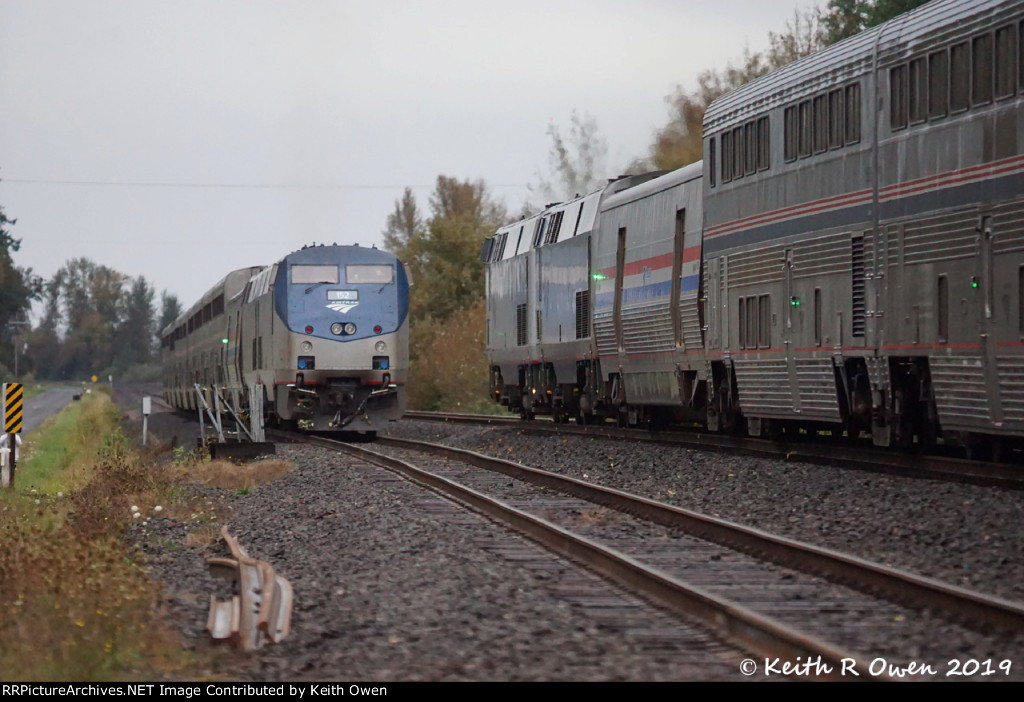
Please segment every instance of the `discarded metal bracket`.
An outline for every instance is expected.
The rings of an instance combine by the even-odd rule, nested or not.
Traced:
[[[226,601],[218,602],[215,596],[211,594],[207,628],[214,639],[236,638],[245,651],[253,650],[268,642],[277,643],[289,634],[293,597],[292,587],[288,581],[275,573],[268,563],[251,558],[234,537],[229,534],[225,525],[220,532],[234,558],[213,558],[206,560],[212,576],[233,580],[237,595]]]

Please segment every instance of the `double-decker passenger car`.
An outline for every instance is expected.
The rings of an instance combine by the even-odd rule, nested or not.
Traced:
[[[714,404],[724,416],[742,413],[755,432],[761,420],[839,423],[872,431],[876,444],[931,442],[939,432],[972,445],[1024,433],[1024,267],[1024,150],[1023,2],[962,2],[939,0],[792,64],[716,100],[705,115],[705,266],[708,285],[708,352],[715,374]]]

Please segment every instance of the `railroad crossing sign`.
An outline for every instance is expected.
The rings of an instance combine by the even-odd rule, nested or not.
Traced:
[[[4,428],[5,433],[12,434],[16,434],[22,431],[23,406],[24,392],[23,386],[17,383],[6,383],[4,386],[4,405],[5,409],[4,416],[5,417]]]

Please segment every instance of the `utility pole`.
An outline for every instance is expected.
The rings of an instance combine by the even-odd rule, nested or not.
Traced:
[[[10,320],[7,325],[13,329],[14,351],[14,375],[16,379],[19,376],[18,367],[19,348],[21,344],[18,327],[22,326],[29,325],[29,321],[20,321]]]

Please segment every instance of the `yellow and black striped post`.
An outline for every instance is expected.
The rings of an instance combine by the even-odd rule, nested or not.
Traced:
[[[4,431],[9,434],[14,434],[21,433],[22,429],[23,405],[24,390],[22,385],[18,383],[6,383],[4,396],[5,404],[5,418]]]
[[[13,488],[17,455],[17,434],[22,431],[24,392],[23,386],[18,383],[4,383],[2,387],[2,393],[4,401],[4,431],[6,435],[5,450],[9,450],[5,463],[0,470],[0,482],[4,487]]]

